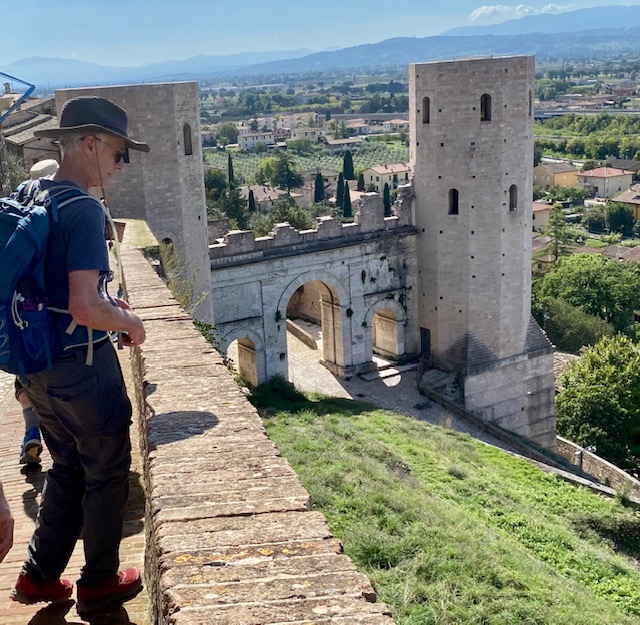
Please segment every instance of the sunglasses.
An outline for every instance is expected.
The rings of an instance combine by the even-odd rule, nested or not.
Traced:
[[[119,164],[120,162],[124,162],[125,164],[129,164],[129,151],[127,147],[123,150],[119,150],[114,153],[114,160],[115,164]],[[101,139],[95,135],[86,135],[91,136],[95,138],[95,140],[108,145],[113,148],[113,146],[107,141]]]

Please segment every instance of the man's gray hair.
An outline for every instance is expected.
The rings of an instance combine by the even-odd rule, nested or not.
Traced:
[[[108,135],[105,133],[88,133],[85,131],[79,131],[77,132],[71,133],[59,139],[60,148],[63,159],[66,153],[70,153],[78,149],[79,149],[81,140],[88,135],[96,136],[96,137],[101,140]]]

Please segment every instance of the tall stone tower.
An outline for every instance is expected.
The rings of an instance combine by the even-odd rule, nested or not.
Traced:
[[[555,448],[553,348],[531,316],[531,263],[534,57],[521,56],[426,63],[410,65],[411,156],[414,167],[415,221],[419,231],[418,256],[419,312],[423,358],[432,366],[456,375],[466,409],[487,420],[549,448]],[[431,375],[427,371],[420,384],[428,385]]]
[[[192,282],[193,299],[198,305],[193,312],[194,318],[211,322],[213,318],[204,179],[203,160],[200,132],[198,82],[178,82],[56,90],[56,106],[59,113],[67,99],[83,95],[95,95],[108,98],[124,108],[128,113],[130,135],[148,143],[151,149],[148,154],[130,151],[130,161],[106,189],[109,204],[114,218],[132,218],[145,220],[158,241],[171,241],[181,257],[185,279]]]

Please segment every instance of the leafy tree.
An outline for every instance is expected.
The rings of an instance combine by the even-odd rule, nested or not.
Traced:
[[[314,221],[310,214],[305,210],[286,200],[278,200],[268,215],[262,216],[256,215],[252,222],[251,226],[255,236],[266,236],[273,228],[277,223],[289,223],[294,229],[303,230],[311,229],[314,225]]]
[[[581,307],[589,314],[596,315],[609,323],[618,331],[623,331],[633,323],[633,311],[637,306],[640,289],[640,263],[620,263],[597,254],[575,254],[560,259],[557,269],[546,274],[541,280],[538,293],[541,301],[549,297],[558,297],[577,307]]]
[[[580,307],[574,306],[565,300],[554,297],[549,297],[539,304],[534,311],[534,315],[547,334],[548,338],[560,351],[574,353],[578,353],[582,347],[595,345],[603,336],[613,336],[616,332],[611,325],[599,317],[589,313]]]
[[[534,145],[533,166],[535,167],[540,164],[543,154],[543,147],[537,141]]]
[[[354,180],[355,178],[353,160],[351,151],[347,149],[344,153],[343,158],[343,175],[345,180]]]
[[[337,183],[336,194],[336,207],[342,207],[344,195],[344,189],[345,185],[344,178],[342,172],[340,172]]]
[[[303,181],[301,175],[295,171],[293,164],[293,160],[291,156],[285,152],[279,152],[276,156],[276,162],[272,179],[273,186],[276,186],[287,190],[288,191],[293,187],[301,185]]]
[[[629,207],[622,203],[618,202],[610,202],[607,207],[607,214],[608,226],[611,232],[617,232],[625,236],[633,236],[633,232],[635,224],[635,219],[633,211]]]
[[[352,206],[350,196],[350,192],[348,184],[345,181],[344,188],[342,207],[342,214],[345,219],[351,219],[353,215],[352,212]]]
[[[28,177],[26,170],[21,159],[13,154],[8,154],[5,150],[5,160],[0,163],[0,194],[7,195],[14,191],[17,186]],[[1,153],[0,158],[4,158]]]
[[[291,140],[287,142],[287,148],[296,154],[303,156],[311,155],[315,151],[315,147],[311,140],[303,138],[301,139]]]
[[[255,213],[257,209],[253,190],[249,189],[248,200],[248,212],[252,214],[253,213]]]
[[[603,206],[593,206],[586,209],[582,221],[583,225],[591,232],[600,233],[605,232],[607,225],[607,216]]]
[[[562,377],[563,390],[559,394],[556,402],[558,431],[563,435],[583,446],[596,445],[598,454],[622,468],[637,472],[640,461],[640,346],[623,335],[604,338],[586,352],[582,358],[574,363]]]
[[[590,159],[585,161],[581,170],[582,171],[589,171],[595,169],[599,167],[599,163],[594,160]]]
[[[263,159],[260,165],[261,177],[272,185],[288,190],[294,187],[302,184],[302,176],[293,168],[293,160],[291,156],[285,152],[279,151],[276,155]]]
[[[325,197],[324,180],[320,171],[318,170],[316,173],[314,185],[314,203],[320,203],[324,201]]]
[[[205,182],[205,192],[208,204],[209,203],[217,202],[223,190],[227,188],[227,180],[221,169],[207,169],[205,172],[204,184]]]
[[[218,127],[216,131],[217,139],[220,144],[224,145],[233,144],[237,143],[239,131],[233,124],[227,123]]]
[[[555,263],[557,264],[559,256],[566,251],[565,245],[569,243],[570,237],[568,226],[559,204],[554,204],[551,209],[549,219],[544,232],[551,237],[552,253]]]
[[[357,184],[357,191],[362,192],[366,191],[365,190],[365,182],[363,173],[362,172],[358,175]]]
[[[388,183],[384,183],[383,193],[384,217],[391,217],[391,204],[390,189]]]
[[[228,183],[230,188],[233,188],[235,185],[234,173],[233,164],[232,158],[230,152],[228,155],[228,162],[227,166],[228,172]]]
[[[220,198],[219,204],[222,211],[231,221],[233,229],[247,230],[248,224],[247,204],[240,196],[238,188],[229,188],[227,191],[223,192]]]

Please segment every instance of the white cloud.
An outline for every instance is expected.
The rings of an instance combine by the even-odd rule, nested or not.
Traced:
[[[517,19],[529,15],[535,15],[543,13],[557,13],[569,9],[571,5],[566,5],[548,4],[539,9],[524,4],[512,5],[506,5],[498,4],[496,5],[484,5],[475,9],[470,13],[469,17],[471,21],[478,21],[489,22],[502,21],[510,19]]]

